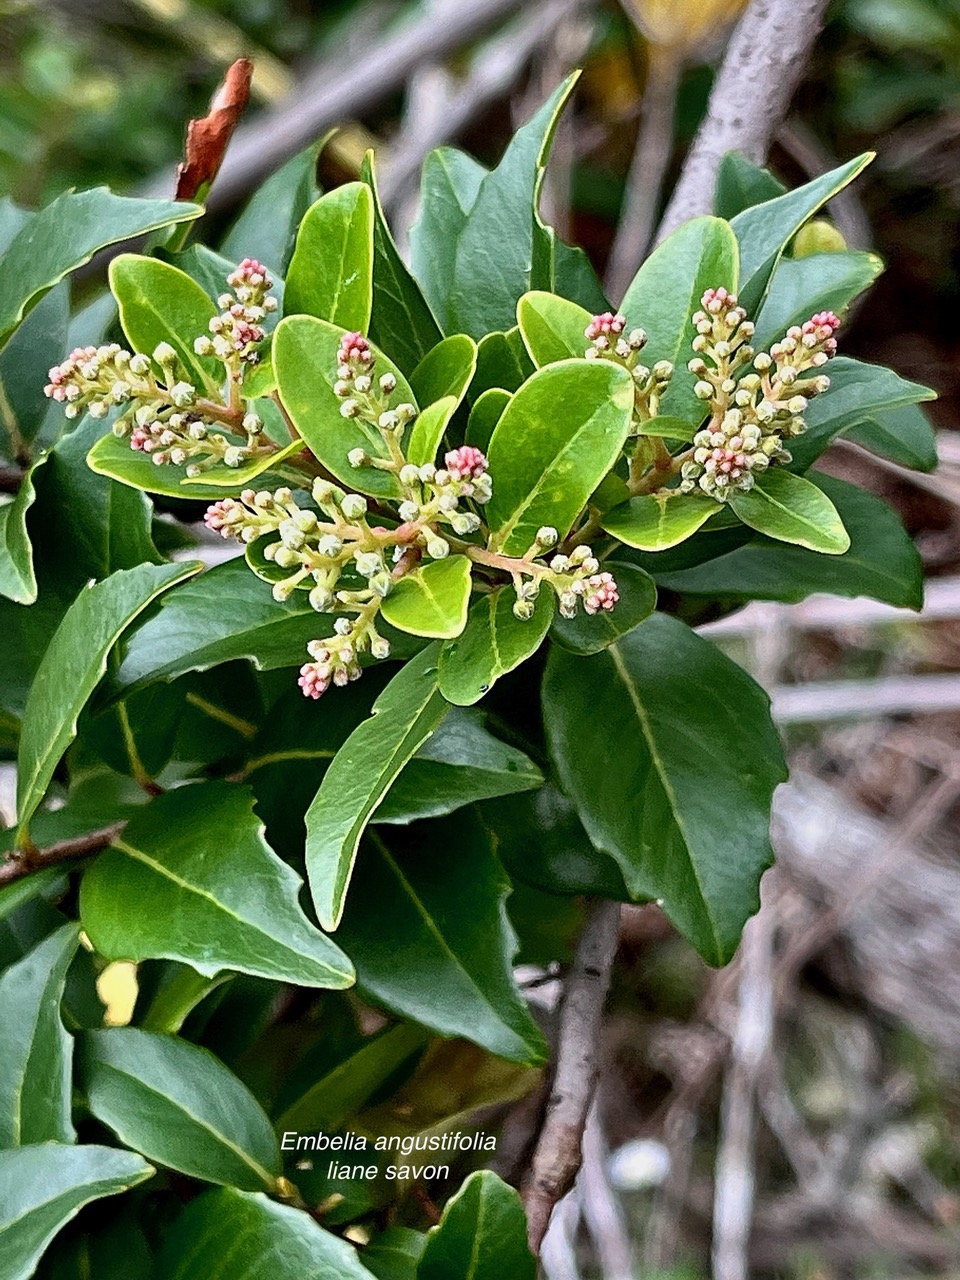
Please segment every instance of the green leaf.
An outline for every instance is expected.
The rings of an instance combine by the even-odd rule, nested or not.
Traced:
[[[894,512],[880,498],[825,474],[817,473],[816,479],[838,511],[852,541],[848,552],[832,557],[760,537],[703,565],[657,575],[658,584],[681,593],[795,603],[818,591],[841,596],[867,596],[902,608],[921,609],[923,593],[923,575],[919,553]]]
[[[62,882],[63,874],[59,867],[50,867],[43,870],[35,872],[0,889],[0,922],[4,921],[23,905],[39,897],[44,897],[56,886]],[[9,831],[3,841],[4,849],[10,848]]]
[[[871,286],[883,270],[883,261],[876,254],[859,252],[814,253],[801,258],[782,258],[778,264],[772,278],[769,293],[759,313],[756,333],[750,344],[758,351],[765,351],[793,325],[799,325],[819,311],[830,310],[841,314],[856,297]]]
[[[859,175],[872,160],[874,153],[868,152],[795,190],[746,209],[735,216],[731,223],[740,247],[741,259],[739,300],[749,313],[756,310],[766,291],[772,273],[784,249],[808,219]]]
[[[121,325],[134,350],[150,356],[161,341],[174,349],[188,381],[201,391],[218,393],[223,379],[223,364],[211,358],[202,359],[193,351],[194,338],[209,335],[209,321],[217,315],[216,307],[202,287],[178,268],[157,259],[124,253],[111,262],[109,273],[111,290],[118,303]]]
[[[675,546],[691,536],[712,517],[719,514],[719,504],[705,494],[681,494],[676,490],[635,497],[605,513],[602,522],[605,530],[626,544],[646,551],[658,551]]]
[[[379,833],[370,837],[364,849],[362,874],[357,875],[338,934],[356,964],[358,986],[369,998],[448,1037],[461,1036],[512,1062],[541,1062],[546,1054],[543,1038],[513,981],[512,966],[517,944],[504,907],[510,884],[492,851],[487,833],[478,825],[457,819],[420,829],[414,846],[404,857],[392,852]]]
[[[242,557],[212,568],[194,581],[184,583],[163,600],[160,607],[129,639],[117,677],[121,686],[141,685],[153,679],[173,679],[190,671],[200,671],[238,659],[249,659],[260,670],[299,666],[306,660],[306,644],[320,633],[324,620],[310,607],[305,594],[297,593],[283,604],[274,600],[270,588],[250,572]]]
[[[471,565],[465,555],[452,555],[444,559],[427,564],[397,581],[382,604],[381,613],[387,622],[405,632],[430,638],[446,639],[460,635],[466,623],[471,591]]]
[[[353,1246],[321,1228],[308,1213],[269,1200],[266,1196],[229,1189],[210,1191],[187,1206],[166,1233],[158,1271],[159,1280],[262,1280],[266,1274],[273,1280],[304,1280],[304,1276],[325,1280],[370,1280],[370,1273],[360,1264]]]
[[[294,246],[297,229],[307,210],[319,195],[316,183],[317,158],[325,138],[295,155],[261,185],[236,220],[220,246],[220,253],[233,264],[247,257],[256,258],[281,276],[285,275]]]
[[[276,487],[287,481],[277,476],[272,486],[269,470],[303,449],[302,441],[293,441],[283,449],[235,468],[218,467],[197,478],[188,477],[186,465],[155,465],[148,454],[130,448],[129,440],[118,438],[109,431],[90,448],[87,460],[89,467],[95,472],[113,479],[126,486],[146,492],[192,500],[222,499],[233,491],[238,493],[255,478],[262,477],[261,486]]]
[[[108,654],[127,626],[163,591],[199,571],[199,564],[147,565],[117,572],[100,583],[81,592],[65,614],[44,655],[31,688],[24,713],[19,747],[17,800],[20,834],[24,837],[31,817],[43,798],[59,760],[76,733],[77,718],[105,672]]]
[[[540,196],[545,171],[541,171],[536,197],[533,256],[533,268],[531,274],[531,285],[571,301],[587,309],[590,315],[607,312],[610,306],[590,259],[582,247],[566,245],[553,228],[544,224],[539,213]]]
[[[249,790],[223,781],[178,788],[155,799],[132,817],[121,835],[84,875],[80,903],[82,923],[98,951],[109,959],[170,959],[185,962],[209,978],[226,969],[305,986],[339,989],[352,985],[351,964],[336,946],[310,924],[299,905],[300,877],[268,849],[253,810]]]
[[[720,162],[714,199],[714,212],[720,217],[730,220],[746,209],[773,199],[785,193],[787,188],[767,170],[753,163],[742,152],[734,151],[726,154]]]
[[[555,599],[552,591],[542,590],[536,599],[534,616],[523,622],[512,613],[516,597],[512,587],[502,587],[479,598],[471,607],[466,626],[460,637],[444,645],[439,658],[439,684],[441,693],[449,702],[463,706],[472,705],[487,693],[501,676],[516,668],[540,647],[554,615]]]
[[[643,263],[625,295],[619,311],[627,317],[628,328],[641,327],[648,334],[641,361],[650,368],[658,361],[669,361],[674,367],[674,374],[661,403],[663,413],[698,424],[704,418],[704,404],[693,394],[696,377],[687,367],[695,332],[691,318],[700,309],[702,296],[707,288],[725,287],[732,292],[736,291],[740,268],[737,242],[730,224],[716,217],[696,218],[675,230]]]
[[[447,1202],[440,1224],[429,1231],[417,1273],[417,1280],[500,1280],[508,1275],[511,1280],[535,1280],[537,1272],[535,1261],[527,1245],[526,1217],[518,1193],[492,1172],[484,1170],[471,1174],[455,1196]]]
[[[447,316],[456,328],[478,339],[494,330],[505,330],[513,324],[517,300],[532,287],[532,264],[534,244],[534,219],[532,211],[559,118],[577,80],[572,75],[558,88],[530,122],[515,133],[497,168],[484,175],[458,235],[453,273],[446,278],[445,287],[449,297]],[[446,226],[444,236],[450,237],[454,229]]]
[[[490,439],[511,398],[509,391],[494,387],[485,391],[476,399],[470,412],[465,438],[467,442],[485,451],[489,446]]]
[[[312,895],[322,926],[335,930],[340,920],[361,837],[371,817],[400,772],[443,719],[448,706],[437,689],[437,645],[432,645],[404,666],[375,701],[371,716],[353,731],[332,762],[307,813],[307,869]]]
[[[50,1141],[73,1143],[77,1138],[71,1119],[72,1041],[62,1025],[60,1010],[67,970],[78,946],[78,927],[71,923],[57,930],[0,975],[0,1022],[8,1030],[0,1044],[0,1149]]]
[[[419,285],[400,255],[392,236],[381,205],[376,178],[373,152],[369,151],[362,162],[360,177],[370,188],[374,202],[373,308],[370,323],[370,336],[377,344],[393,354],[405,372],[411,373],[432,348],[441,342],[442,334]]]
[[[27,529],[26,517],[37,496],[33,483],[36,466],[26,473],[14,500],[0,507],[0,594],[21,605],[31,605],[37,598],[37,582],[33,561],[33,549]]]
[[[844,438],[875,454],[909,468],[925,472],[934,471],[938,462],[936,434],[925,412],[916,405],[908,405],[899,409],[878,413],[844,432]]]
[[[454,278],[458,240],[488,171],[471,157],[451,147],[443,147],[429,153],[422,167],[420,213],[410,231],[410,249],[413,272],[443,330],[447,332],[456,329],[450,285]]]
[[[607,361],[568,360],[537,371],[511,399],[491,439],[488,454],[495,489],[485,512],[493,534],[492,545],[507,555],[524,555],[531,546],[540,527],[553,526],[564,537],[600,481],[618,460],[629,431],[633,404],[633,384],[626,370]]]
[[[595,617],[580,612],[572,620],[558,616],[553,623],[552,634],[563,647],[574,653],[588,655],[599,652],[629,632],[652,613],[656,607],[657,593],[653,578],[642,569],[630,564],[604,561],[604,568],[614,574],[620,598],[613,611],[600,611]]]
[[[794,544],[828,555],[843,554],[850,546],[850,538],[837,511],[825,493],[810,481],[785,470],[774,468],[763,474],[749,492],[736,491],[730,494],[729,503],[742,522],[757,531],[778,540]]]
[[[400,491],[393,473],[369,467],[353,468],[347,459],[351,451],[359,447],[373,457],[388,458],[389,452],[380,431],[359,418],[345,419],[340,412],[342,402],[333,390],[337,377],[337,353],[344,330],[321,319],[299,315],[286,317],[277,328],[274,341],[274,361],[281,398],[300,435],[318,459],[346,486],[377,497],[397,497]],[[376,375],[392,372],[398,381],[392,403],[416,402],[412,391],[399,369],[380,352],[376,352]]]
[[[453,335],[436,345],[418,365],[411,376],[411,386],[418,403],[426,407],[414,422],[406,452],[409,461],[417,465],[434,462],[448,424],[465,396],[476,370],[477,348],[473,340],[463,335]]]
[[[370,323],[372,304],[374,240],[374,202],[370,188],[362,182],[351,182],[321,196],[308,210],[301,223],[285,282],[284,315],[304,314],[317,317],[348,330],[366,333]]]
[[[8,442],[5,452],[8,457],[17,458],[24,454],[27,447],[38,438],[49,415],[63,421],[62,406],[52,404],[42,393],[51,366],[60,363],[68,349],[69,286],[65,283],[49,291],[20,325],[0,354],[0,426],[5,430]]]
[[[549,293],[531,292],[521,297],[517,309],[518,325],[525,345],[535,365],[539,367],[564,359],[583,357],[589,344],[584,332],[591,319],[591,314],[582,307]]]
[[[416,1280],[417,1265],[425,1243],[425,1234],[409,1228],[393,1227],[378,1235],[363,1251],[362,1256],[364,1264],[378,1280]]]
[[[154,1162],[195,1178],[248,1190],[274,1190],[282,1168],[278,1143],[269,1119],[247,1087],[208,1050],[173,1036],[158,1035],[132,1027],[115,1027],[85,1033],[81,1043],[82,1080],[89,1111],[118,1137],[120,1142]]]
[[[4,345],[19,322],[48,290],[106,246],[165,226],[194,220],[203,213],[202,206],[170,200],[144,200],[114,195],[104,187],[86,191],[64,193],[26,222],[10,244],[4,259],[5,274],[3,299],[0,303],[0,348]]]
[[[483,727],[482,716],[457,710],[450,712],[400,774],[375,814],[375,823],[404,823],[445,815],[469,804],[536,788],[543,783],[543,774],[526,755],[496,738]]]
[[[678,620],[657,613],[609,649],[591,658],[578,658],[553,648],[548,664],[542,700],[551,755],[594,846],[617,860],[633,896],[661,900],[667,915],[710,964],[724,964],[732,957],[746,919],[757,909],[759,877],[772,858],[768,834],[770,804],[774,787],[787,776],[781,746],[769,715],[769,698],[739,667]]]
[[[84,1205],[100,1198],[126,1191],[152,1176],[154,1169],[132,1153],[96,1145],[68,1146],[45,1143],[0,1153],[0,1271],[6,1280],[30,1280],[41,1256],[58,1231],[76,1215]]]
[[[501,388],[510,392],[516,391],[533,372],[534,367],[527,352],[518,327],[514,326],[507,331],[490,333],[481,338],[478,344],[477,370],[471,389],[471,397],[474,401],[485,391],[492,388]]]

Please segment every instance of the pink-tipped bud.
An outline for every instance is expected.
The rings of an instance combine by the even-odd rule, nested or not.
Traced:
[[[338,355],[338,363],[366,368],[373,364],[373,356],[367,339],[358,332],[345,333],[341,340]]]
[[[706,290],[701,299],[701,306],[709,313],[716,314],[736,306],[737,302],[737,296],[729,292],[726,288],[721,286],[715,289],[711,288]]]
[[[314,662],[308,662],[301,667],[298,684],[304,696],[315,700],[320,698],[330,686],[330,668],[328,664],[321,664]]]
[[[612,611],[619,600],[619,595],[617,585],[612,575],[608,572],[602,572],[591,576],[586,579],[583,597],[583,607],[587,614],[594,615],[601,611]]]
[[[265,266],[256,259],[246,258],[239,263],[237,267],[227,278],[227,283],[235,288],[242,287],[258,288],[268,290],[272,287],[274,282],[270,277]]]
[[[487,458],[480,450],[473,446],[465,445],[447,453],[444,459],[445,467],[454,481],[477,479],[486,472],[488,465]]]
[[[803,337],[813,339],[816,345],[821,347],[828,355],[832,355],[836,352],[837,346],[835,335],[840,326],[841,322],[833,311],[824,311],[815,314],[802,325],[800,332]]]
[[[623,315],[607,312],[593,316],[585,331],[585,336],[592,342],[601,336],[620,335],[626,327],[626,319]]]

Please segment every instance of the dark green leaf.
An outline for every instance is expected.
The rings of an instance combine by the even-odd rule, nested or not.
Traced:
[[[515,392],[534,370],[518,327],[514,327],[506,331],[490,333],[481,338],[478,344],[477,371],[471,389],[471,399],[475,401],[485,391],[492,388],[501,388],[510,392]]]
[[[773,199],[785,193],[785,186],[767,170],[752,163],[742,152],[734,151],[726,154],[720,163],[714,200],[714,212],[720,217],[730,220],[746,209]]]
[[[799,325],[819,311],[829,310],[842,314],[853,300],[872,285],[883,270],[883,261],[876,254],[857,252],[816,253],[802,258],[782,258],[778,264],[771,280],[770,291],[758,316],[756,333],[751,343],[755,350],[765,351],[793,325]]]
[[[418,365],[411,378],[411,385],[419,404],[427,406],[414,422],[406,452],[408,460],[415,465],[434,462],[447,427],[465,395],[476,370],[477,348],[473,340],[463,335],[453,335],[438,344]]]
[[[926,472],[934,470],[938,462],[936,434],[925,412],[918,405],[908,405],[899,409],[878,413],[850,428],[844,434],[844,438],[871,452],[908,468]]]
[[[352,733],[334,759],[307,814],[307,867],[312,895],[320,921],[328,930],[338,927],[360,840],[366,825],[401,770],[441,722],[448,707],[437,687],[437,645],[431,645],[402,668],[375,702],[371,716]]]
[[[501,1280],[508,1276],[513,1280],[536,1280],[536,1264],[527,1244],[526,1217],[518,1193],[490,1171],[479,1171],[470,1175],[457,1194],[447,1202],[440,1224],[429,1232],[417,1272],[417,1280]]]
[[[630,631],[652,613],[656,606],[657,598],[656,587],[652,576],[630,563],[604,562],[604,568],[613,573],[618,589],[620,600],[612,611],[600,611],[595,617],[580,612],[571,620],[558,616],[553,623],[553,635],[563,647],[574,653],[588,655],[599,652]]]
[[[416,1280],[417,1266],[426,1238],[421,1232],[409,1228],[392,1227],[374,1238],[370,1245],[363,1250],[362,1257],[364,1264],[378,1280]]]
[[[67,1146],[45,1143],[0,1153],[0,1272],[6,1280],[29,1280],[43,1252],[60,1229],[91,1201],[128,1190],[151,1176],[154,1170],[137,1155],[101,1146]]]
[[[220,253],[234,264],[247,257],[255,258],[283,277],[294,247],[297,228],[306,212],[319,195],[316,184],[316,171],[318,152],[323,145],[322,141],[294,156],[264,182],[238,217],[220,246]]]
[[[786,773],[766,694],[735,664],[677,620],[657,613],[600,655],[577,659],[558,648],[551,650],[544,687],[544,712],[552,758],[594,845],[617,860],[634,897],[660,899],[668,916],[708,962],[722,965],[732,957],[746,919],[757,909],[759,876],[772,859],[768,833],[771,795]]]
[[[365,333],[369,327],[372,305],[374,236],[374,203],[370,188],[360,181],[343,185],[321,197],[308,210],[301,223],[294,252],[285,279],[284,309],[285,315],[302,314],[317,317],[348,330]]]
[[[281,1167],[279,1146],[268,1118],[249,1090],[209,1051],[173,1036],[157,1035],[132,1027],[116,1027],[85,1033],[81,1047],[82,1078],[88,1109],[128,1147],[139,1152],[149,1160],[196,1178],[248,1190],[274,1190]]]
[[[828,555],[838,555],[850,549],[850,539],[841,519],[829,498],[812,482],[785,470],[774,468],[763,474],[750,492],[732,492],[729,499],[731,507],[743,522],[753,529],[770,537]]]
[[[330,940],[312,926],[299,906],[300,877],[268,849],[253,811],[251,793],[233,783],[211,782],[177,789],[157,798],[131,818],[122,834],[85,874],[81,892],[81,919],[97,950],[110,959],[164,958],[186,962],[208,977],[227,969],[307,986],[341,989],[353,983],[349,961]]]
[[[454,148],[442,147],[427,155],[422,169],[420,214],[410,231],[410,248],[413,273],[442,329],[448,333],[456,330],[450,285],[455,273],[458,240],[487,171],[475,160]]]
[[[23,322],[0,353],[0,425],[6,432],[8,445],[5,451],[9,458],[19,458],[25,455],[27,447],[38,437],[49,413],[63,423],[62,408],[51,403],[43,394],[49,368],[62,360],[68,349],[67,329],[69,310],[69,286],[65,283],[49,291]]]
[[[474,445],[484,451],[488,448],[490,439],[511,398],[510,393],[500,388],[489,388],[480,395],[474,403],[470,413],[466,433],[466,442]]]
[[[512,613],[517,596],[511,587],[502,587],[479,598],[470,609],[467,624],[460,637],[447,643],[441,651],[439,662],[439,683],[442,694],[448,701],[461,706],[472,705],[488,692],[500,677],[518,666],[538,649],[550,625],[555,609],[555,597],[551,590],[542,590],[537,598],[533,617],[523,622]]]

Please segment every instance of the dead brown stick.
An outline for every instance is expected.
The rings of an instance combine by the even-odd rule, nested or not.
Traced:
[[[537,1254],[556,1204],[572,1186],[582,1160],[582,1138],[598,1075],[602,1015],[619,934],[620,904],[600,900],[591,907],[568,976],[561,1005],[554,1080],[524,1193],[530,1248]]]
[[[805,69],[808,57],[821,27],[828,0],[751,0],[731,39],[711,93],[708,108],[656,236],[659,241],[688,219],[710,212],[720,162],[728,151],[740,150],[757,163],[764,161],[771,141],[782,122]]]
[[[7,856],[6,860],[0,863],[0,889],[26,876],[47,868],[101,851],[120,835],[125,825],[123,820],[110,825],[82,835],[54,843],[48,846],[27,851],[15,851]]]

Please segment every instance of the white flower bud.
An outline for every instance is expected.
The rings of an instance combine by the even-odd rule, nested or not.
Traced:
[[[442,538],[436,536],[432,536],[427,539],[426,548],[427,553],[432,559],[437,560],[445,558],[448,554],[450,549],[448,543]]]
[[[359,447],[351,450],[348,454],[348,461],[351,466],[355,468],[359,468],[369,465],[370,461],[370,457],[364,449]]]
[[[178,407],[186,407],[192,404],[196,398],[196,389],[190,384],[184,381],[179,381],[170,388],[170,396],[174,404]]]
[[[536,533],[535,541],[540,548],[547,549],[557,544],[559,536],[558,531],[554,528],[550,526],[542,526]]]
[[[347,519],[352,520],[359,519],[365,515],[367,511],[367,500],[358,494],[347,494],[340,500],[340,507],[343,514]]]
[[[420,513],[420,508],[416,502],[410,500],[406,500],[398,506],[398,513],[402,521],[406,522],[415,520]]]
[[[386,394],[391,394],[396,388],[397,383],[395,376],[391,373],[388,372],[381,375],[379,381],[380,390]]]
[[[250,435],[258,435],[263,429],[263,420],[256,414],[251,412],[246,414],[243,418],[242,423],[243,429]]]
[[[224,452],[224,463],[227,467],[236,468],[240,466],[244,460],[244,450],[235,446],[231,446]]]
[[[342,404],[340,408],[341,415],[348,420],[356,417],[360,414],[360,406],[353,398],[347,398]]]
[[[696,397],[704,401],[710,400],[713,395],[713,388],[710,383],[700,380],[694,385],[694,393]]]
[[[370,650],[373,657],[380,660],[385,659],[390,656],[390,643],[384,638],[378,635],[374,635],[371,640],[370,646]]]
[[[165,342],[161,342],[155,348],[153,352],[153,358],[161,365],[169,364],[175,362],[177,357],[176,352],[172,346]]]
[[[336,535],[330,534],[325,534],[318,540],[317,547],[318,552],[321,557],[333,559],[337,558],[341,554],[343,547],[343,543]]]

